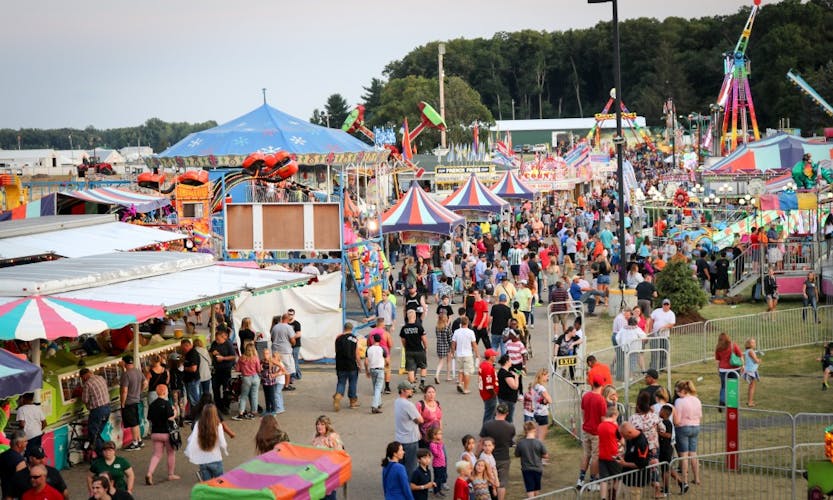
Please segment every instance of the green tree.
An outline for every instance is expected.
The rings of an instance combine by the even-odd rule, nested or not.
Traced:
[[[369,122],[378,108],[381,106],[381,97],[385,84],[384,80],[375,77],[372,78],[369,86],[362,88],[365,92],[361,97],[362,103],[365,107],[365,121]]]
[[[671,301],[673,310],[678,314],[699,317],[699,310],[708,303],[708,298],[693,275],[687,262],[680,260],[671,260],[657,276],[656,281],[656,287],[660,298],[667,298]]]

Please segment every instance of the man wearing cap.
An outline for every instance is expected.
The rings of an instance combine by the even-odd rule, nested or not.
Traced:
[[[510,410],[507,404],[501,403],[497,405],[495,419],[484,422],[479,435],[482,438],[491,438],[494,443],[493,455],[497,469],[499,486],[496,497],[500,500],[504,500],[506,493],[506,486],[509,482],[509,473],[511,461],[511,455],[508,449],[514,444],[515,430],[514,425],[507,421]],[[482,450],[483,439],[481,439],[479,446]]]
[[[649,330],[652,341],[650,345],[652,349],[665,349],[666,352],[656,351],[652,351],[651,358],[650,367],[656,370],[661,370],[665,369],[670,331],[676,324],[676,318],[675,314],[671,309],[671,301],[667,298],[662,301],[661,307],[653,311],[650,318],[647,329]]]
[[[496,350],[490,348],[485,351],[484,356],[484,360],[481,362],[478,370],[479,392],[484,404],[483,424],[495,418],[496,407],[498,403],[497,392],[497,380],[494,365],[499,354]]]
[[[99,456],[101,453],[101,439],[100,434],[111,413],[110,404],[110,397],[108,385],[104,378],[91,372],[88,368],[82,368],[79,373],[83,385],[81,399],[89,411],[88,422],[88,434],[91,438],[90,446]]]
[[[505,274],[501,277],[501,281],[495,288],[493,296],[498,297],[501,295],[506,295],[508,303],[514,300],[517,291],[515,287],[510,280],[509,276]]]
[[[582,438],[583,458],[581,464],[580,472],[576,487],[580,489],[584,482],[587,469],[590,469],[591,481],[597,480],[598,472],[598,426],[607,411],[607,403],[602,395],[603,381],[598,375],[591,380],[592,390],[584,394],[581,401],[581,407],[583,415],[582,424]]]
[[[364,364],[367,377],[371,379],[373,390],[371,409],[372,414],[382,413],[381,407],[382,403],[381,399],[383,387],[385,382],[385,371],[387,354],[382,345],[382,334],[373,332],[367,349]]]
[[[473,331],[468,326],[468,318],[464,316],[461,320],[461,326],[453,333],[451,341],[451,348],[455,358],[456,366],[459,376],[457,387],[459,393],[466,394],[470,393],[469,388],[470,377],[474,370],[475,360],[479,360],[477,344],[477,340]]]
[[[502,335],[509,322],[512,317],[512,311],[508,304],[508,296],[502,293],[498,298],[498,303],[493,305],[490,312],[491,320],[490,333],[491,347],[495,349],[501,354],[505,354],[506,351]]]
[[[655,395],[661,387],[659,383],[659,374],[657,370],[653,369],[648,369],[645,373],[644,381],[647,385],[639,391],[639,394],[645,392],[649,394],[651,403],[652,404],[656,403]]]
[[[408,399],[412,397],[415,388],[413,384],[407,381],[401,381],[398,386],[399,396],[394,403],[395,432],[394,439],[402,444],[405,455],[400,462],[405,466],[409,478],[417,466],[417,461],[416,454],[420,437],[419,427],[423,422],[423,418],[413,403]]]
[[[28,462],[29,468],[25,468],[16,472],[14,476],[14,481],[17,486],[19,492],[25,491],[34,485],[31,478],[30,471],[32,467],[39,466],[45,467],[45,471],[46,483],[53,488],[60,494],[59,498],[69,498],[69,492],[66,484],[60,473],[57,469],[46,464],[46,457],[43,448],[36,448],[28,455]]]
[[[142,392],[147,388],[147,380],[137,368],[135,368],[133,357],[129,355],[122,356],[122,362],[124,371],[121,377],[120,384],[120,402],[122,414],[123,427],[131,429],[131,443],[123,448],[127,451],[133,451],[142,448],[143,444],[140,429],[139,403]]]

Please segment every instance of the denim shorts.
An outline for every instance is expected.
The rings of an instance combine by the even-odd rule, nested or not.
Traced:
[[[610,275],[599,275],[597,279],[597,284],[609,284],[611,283],[611,279]]]
[[[680,426],[675,429],[676,439],[676,446],[678,453],[693,452],[697,452],[698,439],[700,428],[699,426]]]

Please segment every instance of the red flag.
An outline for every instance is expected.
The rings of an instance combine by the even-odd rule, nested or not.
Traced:
[[[511,153],[513,150],[512,139],[511,134],[510,132],[506,132],[506,138],[505,142],[508,149]]]
[[[475,122],[473,130],[473,146],[474,152],[476,155],[479,151],[479,128],[477,122]]]
[[[408,125],[407,118],[405,118],[404,123],[404,129],[402,143],[402,151],[401,153],[404,160],[409,163],[412,161],[413,155],[411,145],[409,129]]]

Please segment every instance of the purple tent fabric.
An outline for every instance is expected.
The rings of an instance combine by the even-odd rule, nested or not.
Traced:
[[[40,369],[33,364],[23,360],[6,350],[0,348],[0,400],[13,396],[30,392],[41,388],[42,384],[42,373]]]

